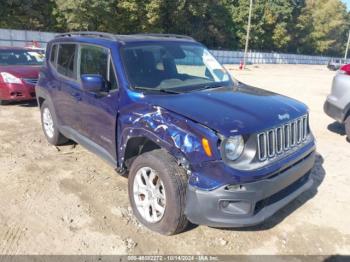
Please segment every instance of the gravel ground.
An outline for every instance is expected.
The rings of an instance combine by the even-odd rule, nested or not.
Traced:
[[[301,100],[310,106],[311,125],[317,140],[318,155],[317,162],[312,174],[316,182],[312,190],[306,192],[262,225],[251,228],[235,230],[219,229],[202,226],[194,226],[184,233],[169,238],[149,231],[140,225],[134,218],[129,207],[127,193],[127,180],[117,175],[114,170],[99,158],[78,145],[68,145],[54,148],[47,143],[41,130],[39,112],[35,105],[22,103],[0,107],[0,254],[321,254],[350,254],[350,226],[349,221],[350,207],[349,144],[345,139],[343,128],[335,123],[323,113],[323,103],[329,91],[334,72],[329,71],[323,66],[283,65],[252,65],[245,71],[239,71],[236,66],[227,66],[239,80]]]

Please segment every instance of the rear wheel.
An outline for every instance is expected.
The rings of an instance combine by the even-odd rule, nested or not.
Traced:
[[[137,157],[133,163],[129,174],[128,183],[129,198],[134,214],[141,223],[145,225],[149,229],[165,235],[173,235],[181,232],[188,226],[188,221],[184,213],[185,205],[185,197],[187,185],[187,177],[184,169],[179,166],[173,157],[163,150],[153,150],[153,151],[145,153]]]
[[[43,130],[46,137],[49,143],[53,145],[61,145],[67,142],[69,140],[61,134],[58,129],[56,118],[54,112],[51,108],[47,102],[44,102],[41,107],[41,121]]]
[[[344,123],[345,125],[345,129],[347,137],[347,139],[350,143],[350,115],[348,116],[347,117]]]

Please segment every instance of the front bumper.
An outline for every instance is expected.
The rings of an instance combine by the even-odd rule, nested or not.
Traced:
[[[277,175],[258,181],[239,185],[235,190],[229,190],[226,186],[210,191],[199,190],[189,185],[187,192],[187,200],[185,214],[190,221],[195,224],[200,224],[217,227],[242,227],[255,225],[261,223],[312,186],[313,182],[309,174],[315,162],[315,152],[311,152],[307,156],[283,170]]]
[[[339,108],[335,105],[331,103],[331,102],[327,100],[324,104],[324,111],[328,116],[341,123],[343,122],[345,117],[345,112],[342,110],[344,109]]]

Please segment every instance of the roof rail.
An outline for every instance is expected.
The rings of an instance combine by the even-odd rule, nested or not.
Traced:
[[[171,38],[171,37],[175,38],[179,38],[184,39],[194,40],[195,39],[191,37],[186,35],[174,34],[170,34],[154,33],[138,33],[140,34],[135,34],[133,35],[139,36],[143,36],[160,37],[166,37]]]
[[[91,31],[78,31],[76,32],[69,32],[56,35],[55,38],[62,37],[82,36],[92,37],[105,38],[113,40],[116,40],[116,35],[114,35],[110,33],[99,32]]]
[[[117,35],[109,33],[92,31],[77,31],[75,32],[70,32],[58,34],[54,37],[56,38],[65,37],[82,36],[98,38],[103,38],[113,40],[123,40],[123,38],[128,37],[135,37],[139,36],[150,37],[156,37],[175,38],[193,40],[195,39],[189,36],[176,34],[171,34],[151,33],[144,33],[125,35]]]

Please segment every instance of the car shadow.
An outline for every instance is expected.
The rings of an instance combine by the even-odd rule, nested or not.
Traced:
[[[37,107],[38,105],[36,100],[32,100],[34,101],[28,101],[19,103],[19,106],[24,107]]]
[[[77,146],[79,144],[74,141],[69,139],[68,141],[63,144],[62,144],[58,146],[55,146],[59,148],[61,147],[65,148],[64,147],[70,146],[71,149],[75,149]]]
[[[332,123],[327,126],[327,129],[332,132],[338,134],[342,136],[346,135],[345,128],[346,127],[342,124],[336,121]]]
[[[6,104],[0,106],[3,107],[17,106],[26,107],[37,107],[37,102],[36,100],[32,100],[30,101],[16,101],[12,102],[12,101]]]
[[[311,188],[303,193],[276,213],[261,224],[253,226],[238,228],[224,228],[224,230],[239,231],[262,231],[270,229],[274,227],[283,221],[287,217],[292,213],[311,199],[317,194],[318,188],[324,180],[326,173],[323,167],[324,160],[322,156],[318,153],[316,153],[316,157],[315,164],[312,170],[310,175],[314,182]]]

